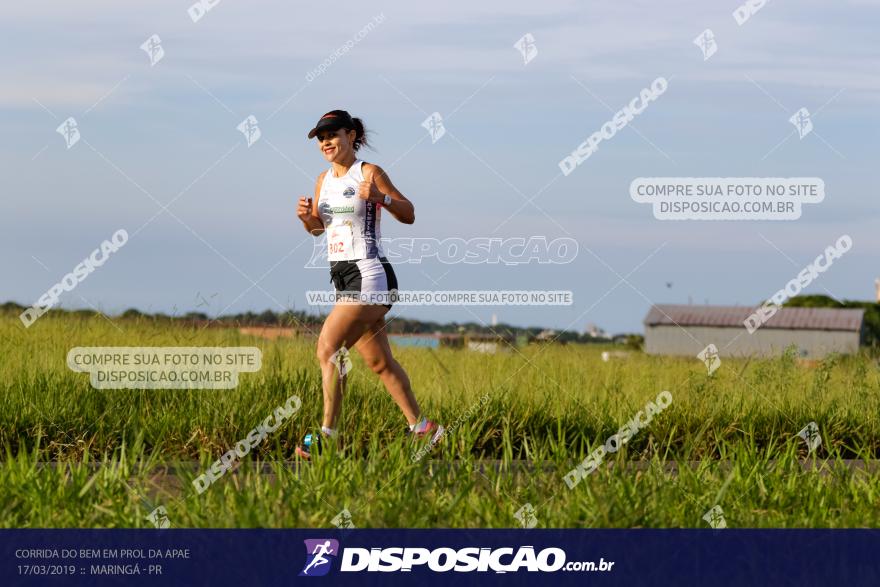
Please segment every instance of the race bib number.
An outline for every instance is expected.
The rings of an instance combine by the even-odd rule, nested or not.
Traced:
[[[349,259],[353,248],[353,235],[351,225],[343,224],[333,226],[329,229],[327,238],[328,246],[328,259],[332,261]]]

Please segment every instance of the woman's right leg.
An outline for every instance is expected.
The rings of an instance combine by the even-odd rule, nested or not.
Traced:
[[[317,357],[321,366],[324,403],[323,427],[334,429],[341,409],[344,376],[340,376],[337,364],[334,361],[342,347],[348,349],[352,348],[368,328],[388,311],[381,305],[365,305],[349,303],[338,303],[325,320],[317,343]]]

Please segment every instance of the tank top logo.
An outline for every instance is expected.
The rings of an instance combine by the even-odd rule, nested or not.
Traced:
[[[372,202],[362,200],[357,197],[359,183],[363,181],[362,161],[356,160],[347,173],[341,177],[334,177],[332,168],[325,172],[319,202],[319,210],[326,230],[329,260],[333,261],[371,258],[382,256],[378,205]]]

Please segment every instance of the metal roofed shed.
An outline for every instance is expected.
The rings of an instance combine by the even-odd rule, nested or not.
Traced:
[[[821,358],[833,352],[844,354],[856,353],[863,338],[864,309],[782,307],[750,335],[743,323],[759,308],[746,306],[657,305],[652,306],[644,320],[645,330],[645,350],[648,354],[667,355],[688,355],[695,356],[709,344],[715,344],[720,356],[778,356],[789,346],[796,345],[799,355],[806,358]]]

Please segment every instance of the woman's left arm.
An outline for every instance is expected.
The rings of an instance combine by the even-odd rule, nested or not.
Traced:
[[[363,164],[365,181],[360,183],[358,196],[364,200],[379,203],[399,221],[405,224],[413,224],[415,220],[414,206],[393,184],[385,171],[376,164]],[[386,194],[392,199],[390,205],[384,204],[384,198]]]

